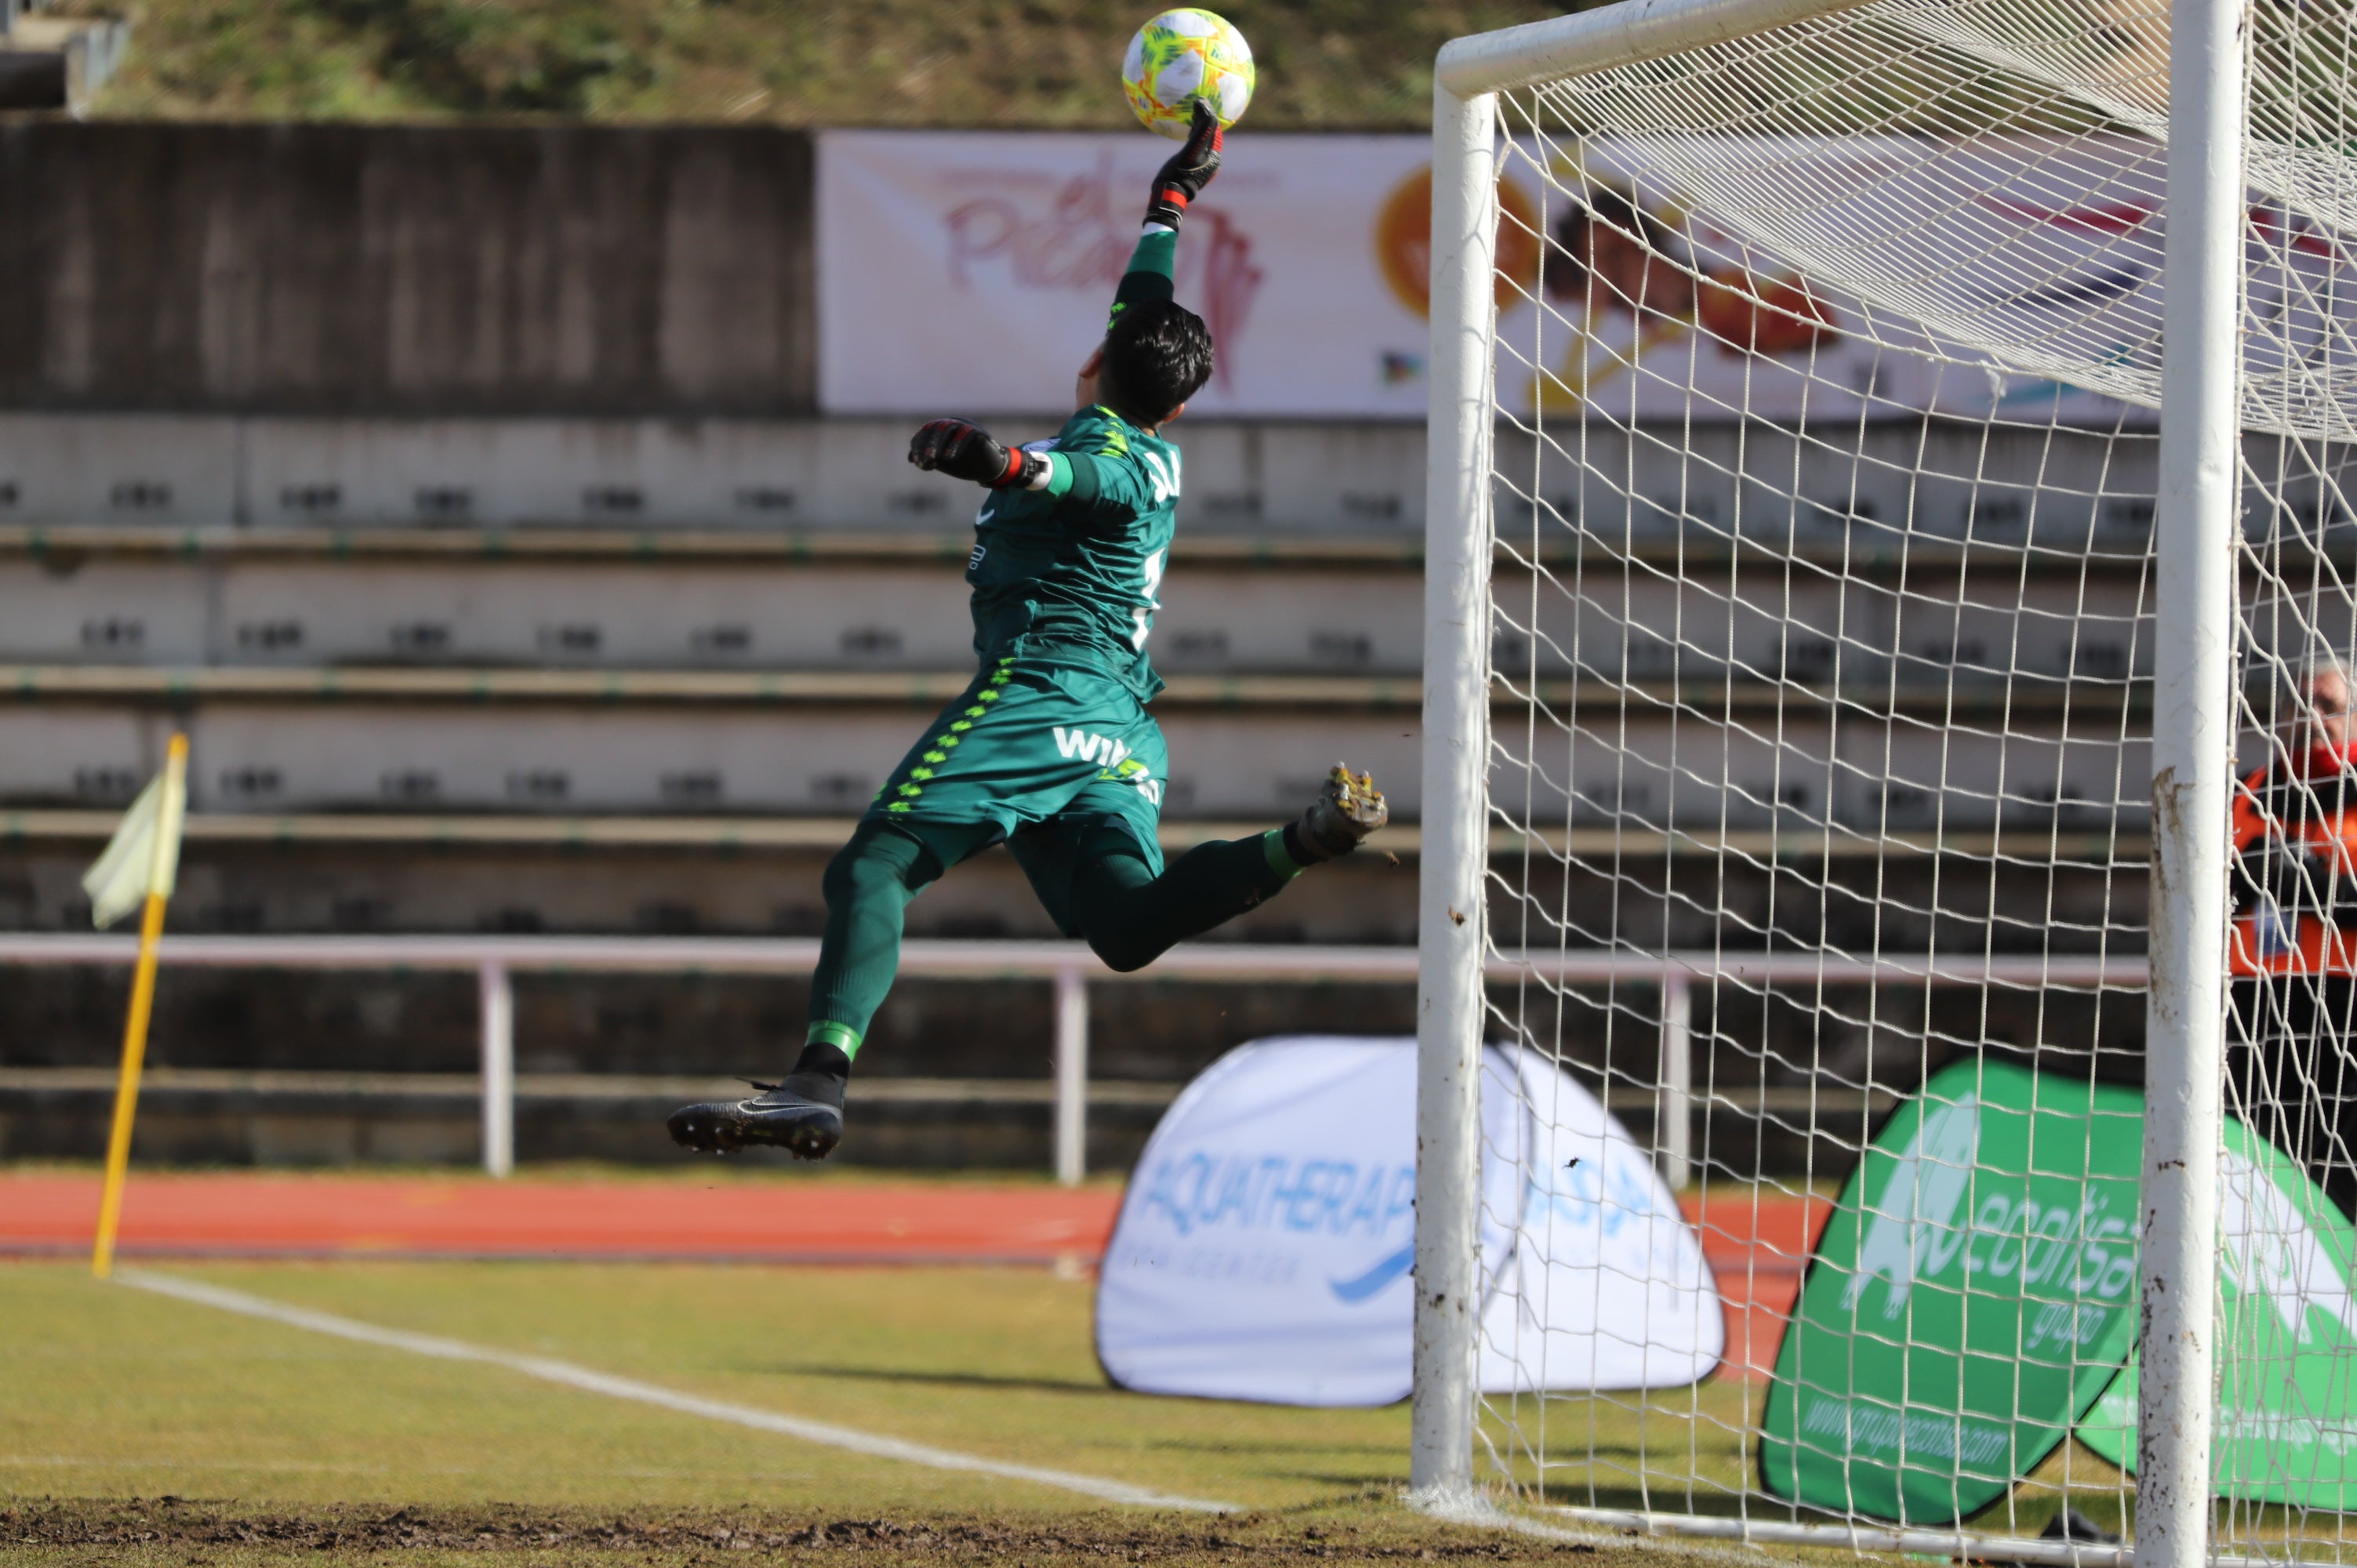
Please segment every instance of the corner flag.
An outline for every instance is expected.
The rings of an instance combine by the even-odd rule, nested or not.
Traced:
[[[111,1271],[145,1047],[154,995],[157,952],[167,902],[174,889],[185,807],[186,736],[175,733],[168,741],[166,768],[137,798],[81,885],[91,899],[93,924],[102,929],[136,908],[142,909],[140,936],[92,1262],[93,1274],[105,1279]]]
[[[166,770],[152,780],[132,804],[103,852],[81,880],[91,900],[93,926],[103,929],[141,907],[146,897],[168,898],[174,890],[180,834],[185,808],[186,737],[176,734],[169,744]]]

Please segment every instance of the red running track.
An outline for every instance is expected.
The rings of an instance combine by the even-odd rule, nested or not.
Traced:
[[[248,1175],[134,1175],[127,1187],[117,1251],[123,1256],[546,1258],[794,1262],[1091,1262],[1103,1251],[1121,1197],[1114,1190],[907,1183],[784,1185],[596,1182]],[[0,1176],[0,1253],[81,1253],[90,1248],[100,1191],[96,1176]]]
[[[346,1257],[593,1259],[801,1263],[942,1263],[1092,1264],[1107,1244],[1122,1197],[1111,1188],[830,1181],[823,1184],[633,1183],[273,1175],[134,1175],[127,1189],[118,1251],[122,1257]],[[1768,1377],[1812,1246],[1831,1208],[1823,1200],[1721,1192],[1686,1200],[1725,1301],[1728,1335],[1726,1377]],[[100,1187],[95,1176],[0,1175],[0,1255],[85,1255],[90,1246]]]
[[[1696,1223],[1723,1301],[1728,1340],[1720,1376],[1764,1381],[1770,1376],[1778,1349],[1801,1288],[1808,1257],[1833,1208],[1830,1201],[1821,1198],[1721,1190],[1714,1196],[1688,1196],[1684,1204],[1688,1219]]]

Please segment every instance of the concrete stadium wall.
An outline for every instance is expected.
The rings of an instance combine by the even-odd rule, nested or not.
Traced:
[[[804,134],[750,128],[265,126],[27,122],[0,129],[0,407],[371,413],[397,412],[780,415],[808,412],[814,397],[811,142]]]
[[[519,668],[958,671],[974,662],[960,540],[948,535],[940,549],[899,565],[534,560],[343,562],[315,559],[70,559],[62,550],[0,564],[0,660],[36,664]],[[1412,565],[1334,575],[1305,587],[1300,569],[1204,566],[1184,557],[1171,569],[1151,648],[1165,674],[1313,674],[1415,676],[1421,663],[1421,583]],[[1553,643],[1537,654],[1551,675],[1565,664]]]
[[[0,524],[497,526],[540,524],[939,532],[970,525],[981,494],[963,483],[913,471],[904,459],[914,420],[652,416],[296,416],[219,413],[13,412],[0,405]],[[1177,431],[1187,456],[1186,527],[1193,533],[1310,532],[1416,539],[1423,524],[1424,442],[1420,427],[1188,419]],[[999,433],[1024,441],[1054,434],[1052,420],[999,421]]]

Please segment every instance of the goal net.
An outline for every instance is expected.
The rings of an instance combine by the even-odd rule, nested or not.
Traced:
[[[2233,907],[2171,908],[2151,877],[2170,14],[2154,0],[1871,0],[1498,92],[1482,502],[1488,507],[1485,1036],[1560,1061],[1651,1154],[1708,1262],[1726,1349],[1701,1380],[1640,1388],[1631,1348],[1695,1344],[1690,1297],[1650,1290],[1623,1220],[1663,1209],[1543,1138],[1483,1154],[1522,1165],[1519,1183],[1484,1182],[1480,1230],[1563,1258],[1482,1256],[1475,1477],[1524,1502],[1618,1527],[2054,1562],[2119,1561],[2136,1523],[2139,1183],[2146,1124],[2147,940],[2156,914],[2227,928],[2222,1065],[2196,1088],[2222,1101],[2217,1180],[2212,1551],[2225,1556],[2336,1559],[2357,1543],[2357,892],[2348,679],[2357,550],[2349,469],[2357,409],[2357,27],[2346,0],[2253,0],[2243,96],[2238,507],[2232,641],[2233,823],[2212,827]]]

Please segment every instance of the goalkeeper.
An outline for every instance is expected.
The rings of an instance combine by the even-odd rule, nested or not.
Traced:
[[[914,435],[909,462],[986,487],[967,571],[980,672],[899,764],[823,876],[828,915],[802,1049],[790,1074],[751,1099],[684,1106],[667,1121],[680,1144],[717,1153],[766,1144],[816,1160],[837,1146],[851,1066],[895,975],[906,905],[946,870],[1004,841],[1060,930],[1084,939],[1108,966],[1124,972],[1263,902],[1307,867],[1349,852],[1388,818],[1371,779],[1337,767],[1299,821],[1251,838],[1200,844],[1166,868],[1156,833],[1168,767],[1162,734],[1144,705],[1162,688],[1144,652],[1175,527],[1181,456],[1160,432],[1211,376],[1214,349],[1204,322],[1173,300],[1176,241],[1189,205],[1221,166],[1222,128],[1200,102],[1189,138],[1156,177],[1142,235],[1117,289],[1105,337],[1080,371],[1075,412],[1052,440],[1012,450],[965,420],[933,420]]]

